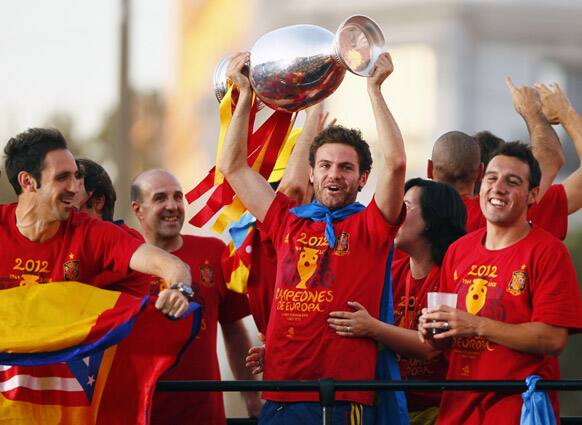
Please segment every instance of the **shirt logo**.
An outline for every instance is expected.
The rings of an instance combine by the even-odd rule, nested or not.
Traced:
[[[511,280],[506,291],[515,296],[521,295],[525,290],[527,285],[528,279],[528,274],[523,270],[513,272]]]
[[[487,291],[488,290],[487,285],[488,281],[480,278],[475,278],[472,282],[467,293],[465,304],[468,312],[476,316],[484,306],[486,301]]]
[[[208,261],[205,261],[204,264],[200,265],[199,269],[200,275],[200,280],[203,285],[207,287],[211,287],[214,285],[215,281],[215,276],[213,267],[209,265]]]
[[[318,249],[311,248],[307,247],[303,247],[300,253],[299,258],[297,265],[297,270],[300,278],[300,282],[296,286],[297,289],[306,289],[306,284],[309,279],[313,276],[316,270],[317,266],[318,259],[320,252]]]
[[[71,252],[68,256],[69,260],[63,264],[64,274],[64,280],[69,281],[78,281],[80,273],[79,268],[80,263],[78,260],[74,260],[75,255]]]
[[[343,256],[348,254],[349,252],[349,239],[350,235],[346,232],[342,232],[338,238],[337,237],[336,242],[334,248],[334,254],[338,256]]]

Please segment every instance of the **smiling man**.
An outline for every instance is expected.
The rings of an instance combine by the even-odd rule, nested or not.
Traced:
[[[137,240],[111,223],[107,223],[76,212],[73,202],[79,189],[79,172],[74,158],[60,132],[52,129],[34,128],[11,138],[4,149],[6,174],[18,197],[17,203],[0,206],[0,290],[18,286],[70,280],[90,283],[94,276],[104,270],[127,274],[130,269],[159,276],[180,287],[189,287],[191,280],[187,267],[177,258],[155,247]],[[180,316],[188,307],[187,299],[177,290],[170,289],[161,293],[155,306],[167,315]]]
[[[381,157],[375,197],[367,207],[355,203],[358,193],[367,182],[372,163],[369,147],[358,131],[336,126],[329,127],[316,137],[311,147],[309,159],[311,167],[310,176],[316,202],[300,207],[283,194],[274,192],[266,181],[247,165],[247,140],[252,91],[249,80],[241,71],[249,58],[249,53],[240,53],[231,59],[227,77],[239,87],[240,95],[225,140],[219,166],[241,201],[261,223],[261,228],[271,239],[277,252],[277,267],[275,291],[267,332],[264,371],[264,380],[374,379],[377,353],[375,344],[371,339],[339,337],[326,323],[329,312],[348,308],[348,301],[359,300],[373,316],[378,317],[386,261],[391,243],[404,216],[403,195],[406,158],[402,136],[381,93],[381,85],[394,69],[389,53],[381,54],[367,83],[368,92],[377,128]],[[267,400],[260,417],[260,424],[279,424],[290,423],[319,424],[322,420],[318,394],[295,392],[264,392],[263,397]],[[345,424],[357,416],[364,424],[373,421],[373,392],[339,392],[333,411],[333,424]]]
[[[445,340],[452,337],[447,380],[475,379],[523,380],[532,373],[546,379],[560,379],[558,356],[565,346],[569,332],[579,332],[582,327],[580,313],[582,302],[572,261],[564,245],[557,238],[527,220],[528,208],[535,202],[541,179],[540,168],[531,151],[526,145],[514,142],[505,145],[496,152],[488,165],[480,190],[480,207],[487,221],[486,227],[469,234],[451,245],[445,257],[441,271],[440,291],[458,293],[457,309],[444,306],[424,310],[419,320],[419,330],[424,338],[430,338],[430,328],[439,328],[446,331],[434,336],[434,340]],[[519,424],[522,401],[520,394],[467,392],[461,397],[445,391],[442,398],[438,424]],[[551,396],[556,417],[559,418],[556,393]]]
[[[182,259],[191,268],[193,297],[202,307],[202,326],[195,340],[181,356],[180,363],[160,378],[167,380],[221,380],[217,355],[217,326],[220,322],[229,363],[236,379],[255,379],[245,366],[245,356],[250,346],[250,340],[242,319],[250,313],[246,296],[232,292],[226,288],[221,270],[221,256],[226,247],[220,239],[181,234],[184,218],[184,196],[181,186],[174,175],[162,169],[153,169],[140,174],[134,181],[131,188],[132,208],[140,224],[146,241]],[[178,393],[156,393],[153,400],[151,415],[153,425],[170,424],[195,424],[226,425],[222,392],[183,392]],[[257,417],[260,409],[260,400],[256,392],[242,393],[250,416]],[[161,290],[165,282],[154,282]],[[159,288],[152,288],[153,293]]]

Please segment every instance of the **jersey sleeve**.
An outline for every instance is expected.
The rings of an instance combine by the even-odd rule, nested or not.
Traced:
[[[367,222],[369,227],[369,231],[371,235],[375,235],[382,239],[388,238],[391,244],[397,233],[400,226],[404,221],[406,217],[406,209],[403,202],[399,217],[396,224],[391,224],[386,221],[375,200],[374,196],[366,209],[367,218],[368,218]]]
[[[556,242],[552,247],[552,249],[543,249],[535,268],[535,278],[532,284],[532,321],[539,321],[550,325],[569,328],[571,332],[582,332],[582,317],[580,313],[582,309],[582,300],[575,270],[570,256],[564,244]]]
[[[93,254],[103,270],[121,273],[128,273],[130,260],[137,248],[144,243],[134,237],[114,224],[95,219],[87,222],[86,231],[86,240]]]
[[[539,202],[531,206],[528,212],[528,219],[538,226],[549,232],[559,239],[564,240],[567,234],[568,222],[568,203],[566,194],[563,185],[557,184],[551,186]]]
[[[289,216],[289,209],[293,208],[296,204],[296,203],[280,192],[276,192],[276,195],[269,208],[263,222],[258,222],[258,226],[273,242],[275,246],[278,246],[282,239],[285,232],[286,227],[285,225]]]

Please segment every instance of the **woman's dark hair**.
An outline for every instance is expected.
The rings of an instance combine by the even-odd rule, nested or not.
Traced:
[[[415,178],[407,181],[405,185],[405,192],[414,187],[419,187],[421,191],[420,196],[421,215],[426,225],[424,230],[423,235],[430,243],[433,260],[439,265],[441,265],[446,251],[451,244],[466,233],[466,226],[467,215],[465,206],[461,197],[455,189],[450,184],[419,178]]]

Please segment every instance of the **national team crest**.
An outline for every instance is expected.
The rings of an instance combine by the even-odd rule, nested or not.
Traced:
[[[200,271],[200,280],[203,285],[207,287],[210,287],[214,285],[215,281],[215,276],[213,267],[209,265],[207,261],[204,264],[200,265],[199,269]]]
[[[512,277],[507,289],[508,292],[515,296],[519,296],[525,291],[527,284],[528,280],[528,276],[526,272],[522,270],[513,272]]]
[[[80,262],[76,260],[70,260],[66,262],[65,262],[63,266],[64,268],[64,280],[71,281],[78,281],[79,277],[79,264]]]
[[[348,254],[349,252],[349,239],[350,235],[346,232],[342,232],[338,238],[337,237],[336,242],[334,248],[334,254],[338,256],[343,256]]]

